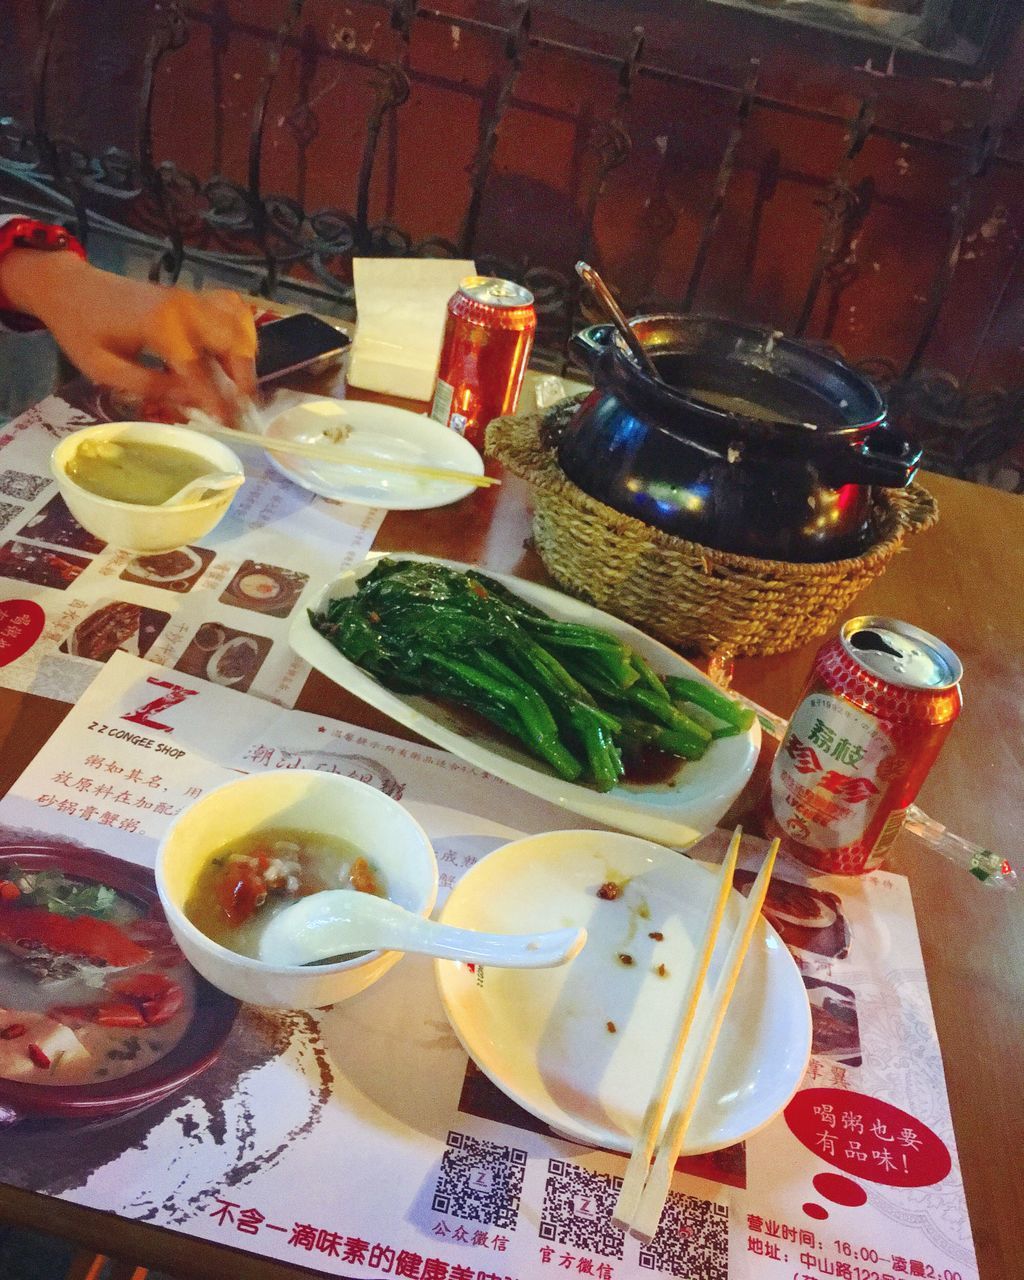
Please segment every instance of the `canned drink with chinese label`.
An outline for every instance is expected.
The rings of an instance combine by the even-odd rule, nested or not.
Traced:
[[[961,662],[947,645],[922,630],[891,618],[864,616],[844,623],[839,636],[819,648],[809,679],[775,757],[771,774],[768,827],[791,855],[825,872],[861,875],[878,867],[901,829],[905,816],[961,709]]]
[[[475,447],[482,450],[484,430],[492,418],[515,412],[537,325],[532,293],[512,281],[474,275],[464,280],[450,302],[430,417],[464,435]]]

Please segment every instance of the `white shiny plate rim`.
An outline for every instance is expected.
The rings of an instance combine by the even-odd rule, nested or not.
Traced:
[[[319,483],[310,476],[308,460],[296,459],[292,461],[267,453],[267,458],[276,470],[290,481],[310,492],[330,500],[389,510],[429,510],[449,505],[475,492],[475,485],[423,478],[417,489],[397,492],[375,487],[371,479],[364,477],[348,484],[326,485]],[[425,435],[448,455],[439,459],[440,463],[476,475],[484,475],[484,462],[478,451],[461,436],[424,415],[396,406],[384,405],[369,401],[338,400],[332,397],[308,395],[293,402],[272,406],[264,427],[264,434],[280,439],[288,439],[287,433],[272,430],[281,418],[308,403],[335,403],[339,411],[346,410],[353,421],[362,416],[370,426],[373,421],[401,416],[416,435]],[[382,437],[388,433],[384,427]]]
[[[632,1149],[619,1132],[585,1124],[552,1102],[551,1106],[539,1105],[537,1098],[509,1084],[481,1044],[466,1033],[460,1021],[461,1000],[451,989],[453,980],[464,966],[452,961],[434,960],[435,981],[446,1017],[464,1051],[489,1080],[515,1103],[548,1126],[556,1139],[626,1153]],[[811,1055],[813,1029],[810,1002],[798,965],[778,933],[762,914],[754,935],[753,945],[767,947],[773,937],[783,960],[783,971],[793,975],[793,992],[799,991],[806,1016],[804,1026],[804,1045],[795,1061],[803,1065],[793,1069],[791,1082],[782,1101],[772,1107],[760,1121],[708,1143],[690,1146],[684,1142],[683,1155],[696,1156],[724,1148],[748,1139],[770,1124],[787,1106],[800,1087]],[[539,839],[535,834],[501,845],[464,873],[450,893],[438,917],[443,922],[451,905],[489,859],[516,845]],[[716,866],[688,859],[679,865],[688,869],[702,867],[713,873]],[[567,838],[576,835],[583,837],[596,835],[589,831],[546,833]],[[671,852],[651,841],[644,841],[660,853]],[[599,834],[617,836],[626,833],[608,832]]]
[[[293,619],[289,632],[289,644],[298,655],[329,678],[401,724],[500,779],[577,814],[642,837],[683,848],[711,829],[751,776],[760,750],[761,731],[757,718],[745,735],[719,740],[709,751],[722,747],[741,756],[729,777],[692,795],[655,788],[617,789],[604,793],[559,779],[551,774],[502,755],[441,724],[384,687],[340,654],[309,622],[307,608],[316,611],[342,593],[339,589],[360,579],[383,557],[444,565],[462,571],[475,571],[495,579],[529,602],[544,608],[556,617],[567,617],[609,630],[628,642],[648,659],[655,654],[663,673],[692,676],[708,682],[698,669],[664,645],[624,621],[551,588],[472,564],[409,552],[370,552],[366,559],[325,586]],[[718,809],[715,818],[695,825],[703,810]]]

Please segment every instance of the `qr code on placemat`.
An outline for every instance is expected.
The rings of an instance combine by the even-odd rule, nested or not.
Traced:
[[[48,478],[14,470],[0,471],[0,493],[19,501],[31,502],[45,489],[52,483]]]
[[[435,1211],[509,1230],[516,1228],[527,1157],[526,1151],[451,1131],[448,1135],[448,1146],[443,1156],[432,1202]]]
[[[673,1192],[667,1200],[656,1235],[649,1245],[641,1245],[639,1259],[641,1267],[692,1280],[727,1280],[728,1256],[728,1210],[726,1206]]]
[[[543,1240],[584,1250],[606,1257],[621,1259],[623,1255],[624,1233],[611,1226],[611,1217],[622,1183],[622,1178],[592,1172],[565,1160],[549,1159],[538,1235]]]

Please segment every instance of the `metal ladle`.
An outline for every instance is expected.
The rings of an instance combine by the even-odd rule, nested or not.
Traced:
[[[640,367],[656,381],[663,381],[654,363],[637,337],[614,297],[596,270],[584,261],[577,261],[575,270],[594,295],[603,308]]]

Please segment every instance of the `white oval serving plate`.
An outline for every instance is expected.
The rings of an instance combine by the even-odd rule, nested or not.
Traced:
[[[304,609],[293,620],[288,639],[295,653],[329,678],[401,724],[491,774],[561,807],[609,826],[683,848],[714,828],[750,778],[759,753],[761,732],[756,719],[747,733],[713,742],[702,760],[682,763],[670,781],[654,784],[620,784],[605,794],[585,785],[565,782],[509,740],[467,730],[465,719],[430,698],[393,693],[341,654],[313,628]],[[394,559],[440,563],[459,570],[484,573],[553,617],[602,628],[627,642],[662,675],[676,675],[706,680],[702,673],[674,652],[623,621],[554,590],[507,575],[489,573],[467,564],[404,552],[388,554]],[[385,553],[371,553],[366,560],[328,585],[310,605],[314,612],[322,611],[331,600],[355,594],[358,582]]]

